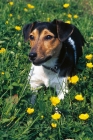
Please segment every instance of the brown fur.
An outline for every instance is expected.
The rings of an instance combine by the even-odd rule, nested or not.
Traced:
[[[32,31],[30,35],[31,35],[35,38],[32,40],[30,40],[31,52],[36,52],[37,54],[37,58],[35,59],[41,59],[39,60],[47,58],[49,56],[57,57],[58,56],[61,49],[62,44],[57,37],[56,39],[54,35],[54,34],[48,30],[46,29],[42,30],[42,31],[39,35],[39,31],[36,29]],[[53,37],[52,38],[48,40],[44,38],[49,35]]]

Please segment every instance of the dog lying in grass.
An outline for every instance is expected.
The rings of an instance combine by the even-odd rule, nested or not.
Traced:
[[[31,88],[33,91],[37,91],[37,90],[40,86],[44,85],[47,87],[51,87],[56,88],[57,96],[58,94],[59,99],[64,99],[64,95],[68,92],[67,82],[67,78],[68,76],[72,76],[74,73],[75,67],[77,63],[79,58],[82,54],[82,46],[84,46],[85,41],[81,33],[80,32],[74,25],[65,23],[62,21],[56,20],[56,19],[51,22],[35,22],[25,25],[23,29],[23,33],[25,41],[30,41],[31,51],[29,54],[29,59],[31,60],[32,64],[31,69],[29,75],[29,79],[31,87]]]

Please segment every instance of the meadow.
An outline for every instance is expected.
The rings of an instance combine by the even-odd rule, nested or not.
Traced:
[[[91,0],[76,0],[78,1],[70,0],[11,0],[13,1],[5,0],[6,1],[0,0],[0,140],[63,140],[67,139],[82,140],[93,140],[93,1]],[[79,60],[77,67],[77,74],[74,78],[74,82],[71,81],[71,78],[68,78],[69,93],[66,95],[64,100],[59,101],[56,95],[55,89],[48,88],[48,90],[44,87],[39,90],[36,101],[34,105],[31,104],[31,97],[33,93],[30,89],[29,83],[27,79],[31,64],[29,60],[28,55],[30,50],[29,43],[24,41],[23,36],[22,30],[24,25],[36,21],[52,21],[53,19],[57,19],[62,20],[65,22],[73,24],[79,28],[84,37],[87,42],[83,48],[83,56]],[[59,108],[60,112],[57,114],[55,114],[55,105]]]

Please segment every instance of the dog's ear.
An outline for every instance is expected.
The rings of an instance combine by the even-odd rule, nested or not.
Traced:
[[[62,42],[66,40],[72,33],[74,29],[74,26],[70,24],[66,23],[65,23],[62,21],[56,20],[56,18],[53,22],[52,20],[52,24],[56,24],[58,37],[61,42],[62,40]]]
[[[32,29],[34,26],[36,22],[35,22],[28,24],[23,27],[23,32],[24,40],[27,41],[28,41],[30,33],[31,33]]]
[[[23,27],[23,33],[24,39],[26,42],[29,38],[29,35],[31,31],[31,29],[33,25],[34,24],[28,24]]]

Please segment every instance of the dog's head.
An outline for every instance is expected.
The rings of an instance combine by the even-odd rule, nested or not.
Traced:
[[[62,42],[64,41],[72,34],[74,27],[73,25],[62,22],[62,21],[55,20],[51,22],[33,22],[35,23],[25,25],[23,29],[23,33],[25,41],[29,40],[30,41],[31,51],[29,55],[30,59],[33,63],[33,64],[38,65],[42,64],[48,60],[54,57],[58,57],[59,54],[62,47]]]

